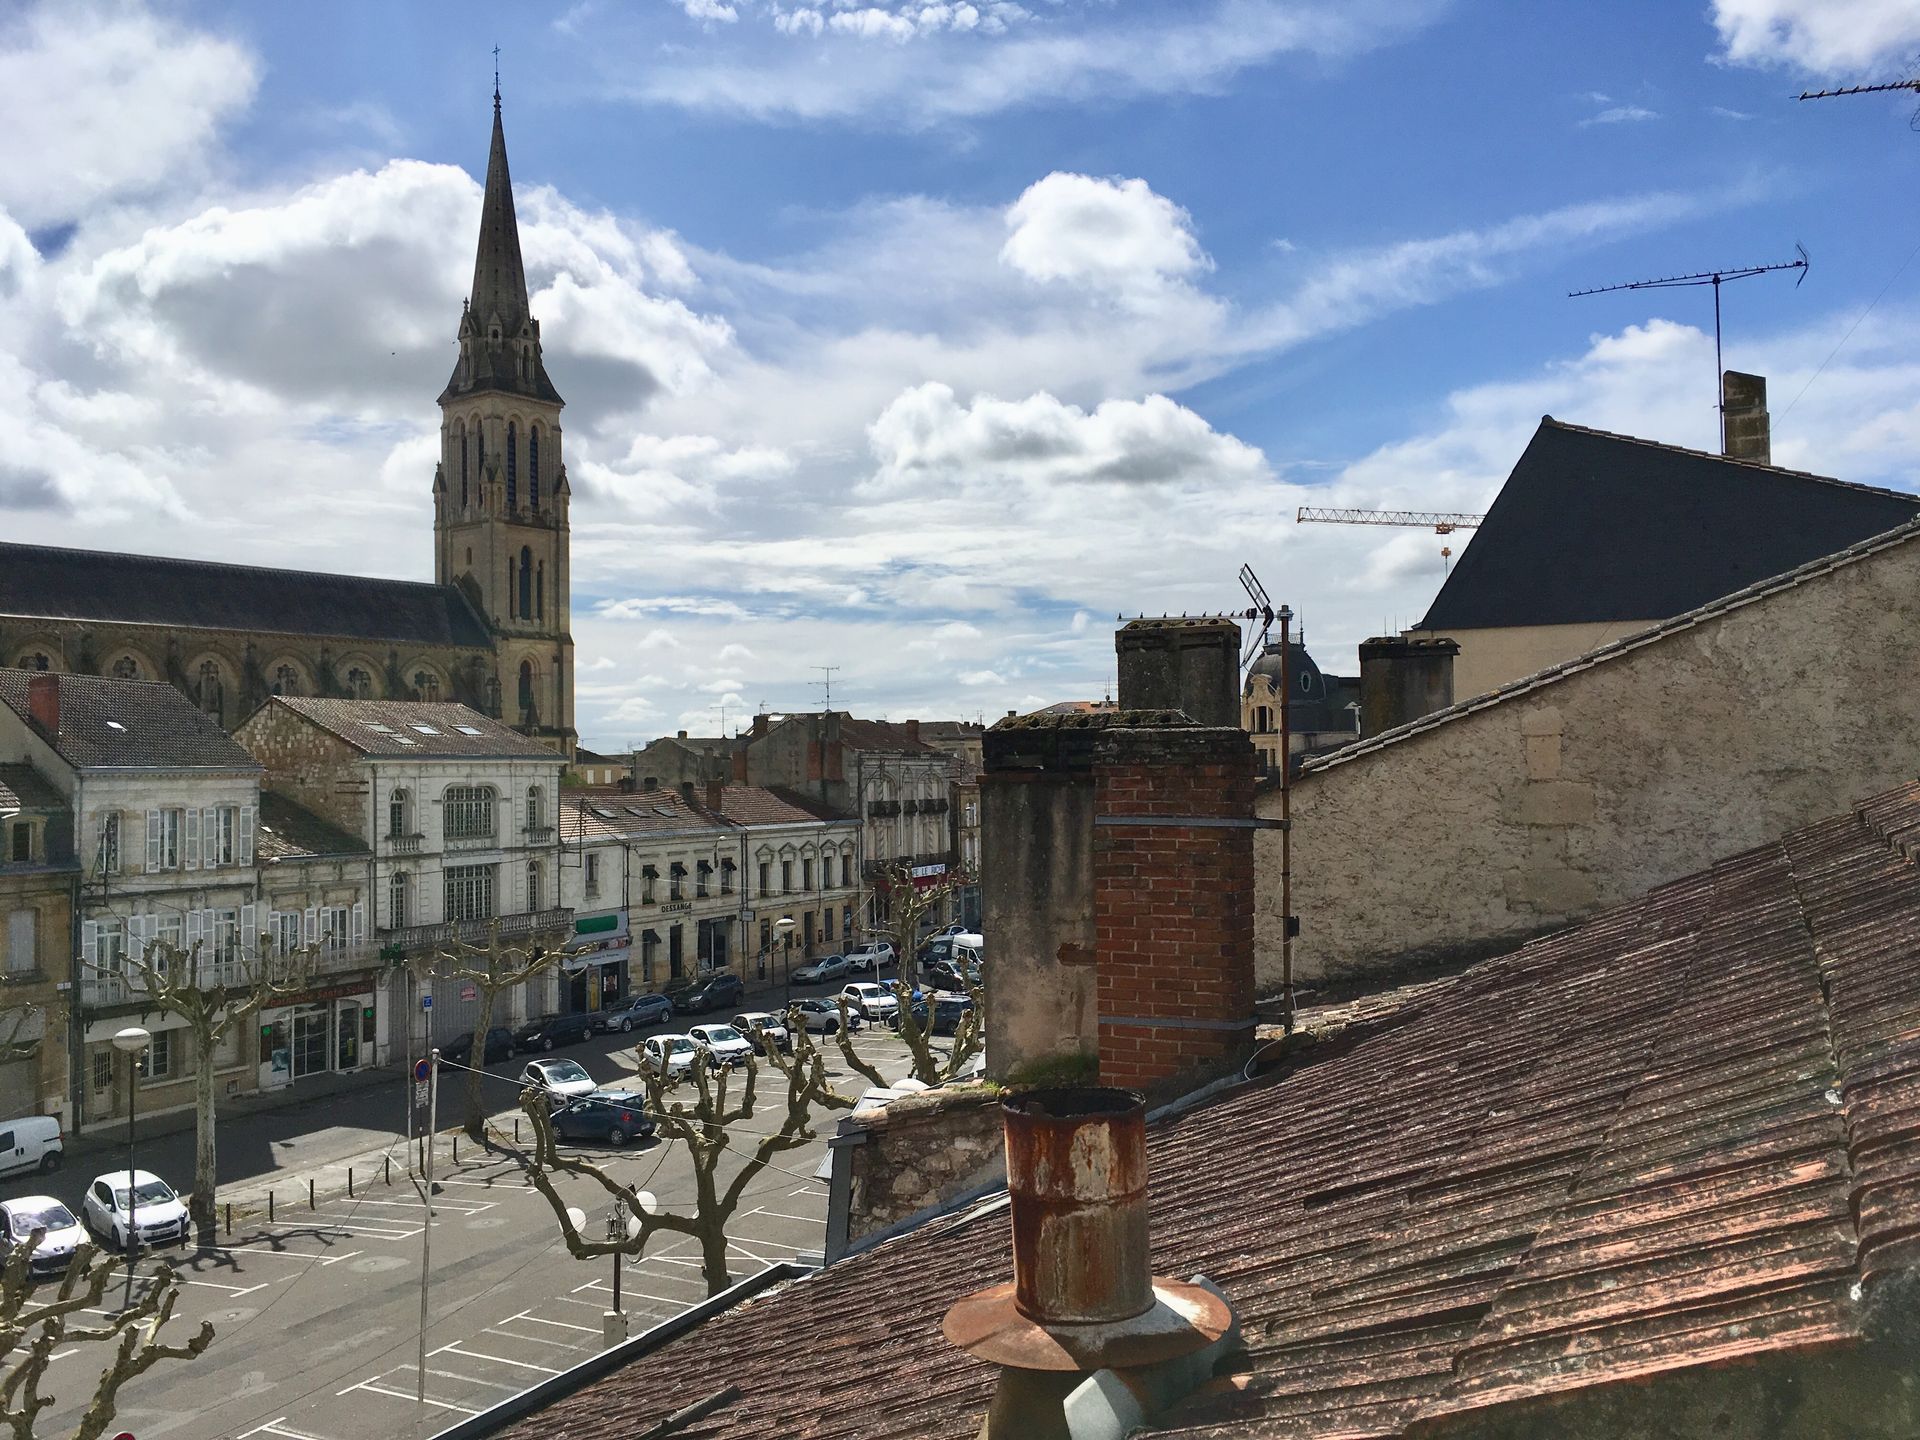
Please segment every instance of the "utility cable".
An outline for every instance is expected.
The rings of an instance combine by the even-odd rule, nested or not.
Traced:
[[[1915,257],[1920,254],[1920,240],[1914,247],[1875,297],[1856,319],[1790,403],[1780,413],[1780,418],[1784,419],[1820,376],[1866,318],[1871,314]]]

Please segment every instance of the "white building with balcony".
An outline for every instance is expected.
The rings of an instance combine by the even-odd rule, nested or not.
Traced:
[[[391,963],[420,960],[456,940],[483,943],[496,920],[504,937],[529,943],[563,943],[572,928],[572,910],[561,900],[557,809],[564,756],[467,707],[450,703],[274,697],[236,730],[235,737],[266,768],[265,786],[363,842],[371,853],[368,875],[371,941]],[[398,1005],[413,1018],[412,1054],[430,1037],[436,1044],[472,1027],[478,997],[472,986],[449,977],[418,985],[402,970]],[[552,970],[513,995],[494,1023],[506,1024],[557,1008],[558,974]],[[406,1026],[376,1044],[407,1045]]]

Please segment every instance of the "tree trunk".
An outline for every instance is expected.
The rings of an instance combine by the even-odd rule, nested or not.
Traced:
[[[215,1045],[209,1027],[195,1027],[196,1062],[195,1079],[196,1134],[194,1187],[190,1202],[190,1215],[198,1246],[205,1248],[217,1244],[216,1084],[215,1065]]]
[[[728,1248],[727,1229],[732,1214],[723,1214],[715,1187],[712,1167],[711,1163],[696,1166],[697,1215],[700,1223],[699,1237],[701,1248],[703,1277],[707,1283],[709,1296],[716,1295],[728,1288],[731,1282],[728,1266]]]
[[[481,984],[479,988],[479,1013],[476,1019],[473,1045],[467,1061],[465,1132],[478,1144],[485,1144],[485,1123],[487,1114],[483,1090],[487,1035],[491,1029],[497,993],[492,985]]]

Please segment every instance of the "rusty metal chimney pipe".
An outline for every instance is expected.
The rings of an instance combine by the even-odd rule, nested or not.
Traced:
[[[1130,1320],[1152,1309],[1155,1299],[1150,1266],[1144,1100],[1133,1092],[1115,1089],[1062,1089],[1029,1092],[1006,1099],[1003,1108],[1013,1245],[1015,1306],[1023,1316],[1041,1324],[1099,1324]]]

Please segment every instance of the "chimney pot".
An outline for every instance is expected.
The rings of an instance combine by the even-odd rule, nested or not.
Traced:
[[[683,740],[688,738],[688,731],[684,729],[677,730],[677,738]]]
[[[31,720],[49,735],[58,735],[60,727],[59,676],[55,673],[35,673],[29,678],[28,693],[28,709]]]

